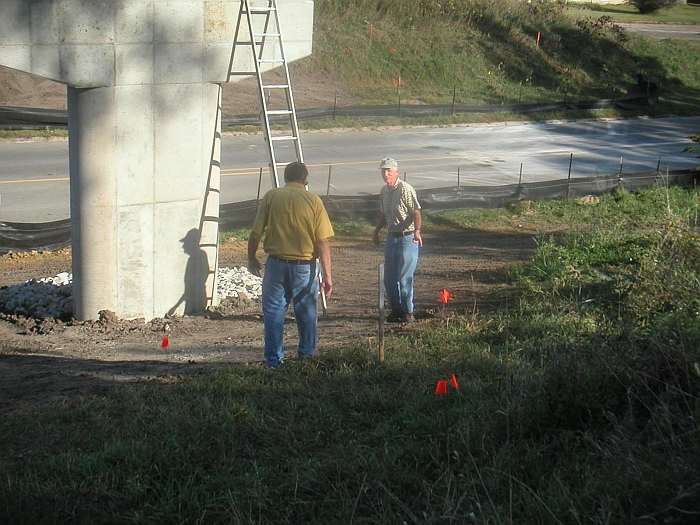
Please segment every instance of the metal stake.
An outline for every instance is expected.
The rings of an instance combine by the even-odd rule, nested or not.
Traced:
[[[383,284],[384,280],[384,264],[380,264],[378,271],[378,309],[379,313],[378,332],[378,358],[380,363],[384,362],[385,355],[384,350],[384,304],[385,300],[384,293],[385,293]]]
[[[460,168],[458,165],[457,172],[457,185],[458,191],[461,187],[460,180]]]
[[[523,168],[523,164],[521,161],[520,166],[519,176],[518,189],[518,193],[519,195],[522,189],[522,178]]]
[[[568,172],[567,185],[567,191],[566,198],[569,199],[570,195],[570,185],[572,169],[573,157],[573,153],[571,153],[570,156],[570,160]]]
[[[399,83],[397,87],[398,103],[398,116],[401,117],[401,97],[400,80],[400,76],[399,79]]]
[[[332,165],[330,165],[328,166],[328,170],[327,189],[326,196],[328,196],[330,192],[331,181],[332,173]]]
[[[263,170],[262,166],[259,170],[259,178],[257,190],[256,205],[256,216],[258,210],[260,195],[262,177],[263,171]]]

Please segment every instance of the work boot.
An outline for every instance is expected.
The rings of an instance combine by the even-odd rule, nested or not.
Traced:
[[[391,323],[398,323],[403,321],[403,314],[399,312],[392,311],[386,318],[386,322]]]
[[[407,313],[403,315],[402,320],[404,323],[409,324],[415,322],[415,318],[413,313]]]

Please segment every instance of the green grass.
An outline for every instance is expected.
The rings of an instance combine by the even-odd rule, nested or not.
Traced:
[[[506,0],[494,2],[458,0],[442,3],[413,3],[400,0],[391,0],[381,5],[363,0],[324,0],[317,3],[315,52],[308,67],[338,79],[355,97],[368,103],[397,103],[397,80],[400,74],[402,98],[405,102],[450,103],[457,87],[457,103],[533,102],[566,98],[608,97],[614,92],[625,93],[634,83],[639,71],[663,85],[662,94],[669,88],[696,97],[700,86],[697,43],[652,41],[623,31],[611,22],[577,24],[576,20],[554,5],[541,6]],[[536,47],[535,36],[539,30],[544,34],[541,47]],[[676,68],[675,63],[685,64],[685,68]]]
[[[696,5],[677,5],[648,14],[640,14],[636,7],[626,4],[613,5],[587,4],[574,6],[573,4],[567,7],[566,13],[571,16],[578,18],[585,17],[592,17],[611,16],[615,21],[622,22],[656,23],[679,24],[700,24],[700,6]]]
[[[541,232],[562,231],[576,232],[585,235],[593,231],[607,231],[611,229],[625,230],[631,228],[648,228],[663,221],[668,215],[669,206],[675,216],[681,216],[684,221],[695,226],[698,220],[698,204],[695,195],[683,189],[672,187],[667,191],[655,188],[638,192],[633,194],[623,190],[601,196],[597,204],[587,204],[577,199],[561,200],[522,201],[497,209],[460,209],[425,213],[426,222],[437,227],[444,226],[454,228],[490,230],[514,229],[522,227],[529,231]]]
[[[67,129],[57,128],[52,129],[38,129],[16,130],[0,130],[0,140],[6,140],[31,139],[44,138],[46,139],[59,138],[63,139],[68,137],[68,133]]]
[[[534,205],[543,222],[592,225],[541,240],[532,261],[513,270],[511,275],[521,300],[492,314],[451,315],[419,330],[387,339],[387,361],[381,365],[362,344],[307,362],[291,362],[273,373],[254,366],[232,366],[218,372],[137,385],[111,385],[91,394],[13,407],[0,425],[0,521],[11,523],[404,523],[693,523],[700,509],[700,243],[697,231],[698,191],[660,188],[635,194],[621,193],[604,198],[597,207],[554,201]],[[443,398],[434,396],[435,380],[456,374],[462,387]],[[464,227],[481,224],[466,214]],[[525,213],[529,208],[498,213]]]
[[[243,227],[241,228],[237,228],[226,230],[221,230],[220,235],[220,243],[224,243],[230,240],[239,241],[247,241],[249,237],[251,231],[251,227]],[[251,218],[251,223],[253,222],[253,218]]]

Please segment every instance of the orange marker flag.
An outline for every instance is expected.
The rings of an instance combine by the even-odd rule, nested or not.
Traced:
[[[450,300],[454,297],[452,293],[447,289],[444,288],[439,291],[439,302],[444,305],[447,305]]]
[[[169,347],[170,346],[169,337],[166,335],[164,335],[161,342],[161,348],[165,349]]]
[[[443,379],[439,380],[438,379],[435,390],[435,394],[438,396],[442,396],[447,394],[448,392],[448,381]]]
[[[460,388],[455,372],[451,376],[449,383],[455,390],[459,390]]]

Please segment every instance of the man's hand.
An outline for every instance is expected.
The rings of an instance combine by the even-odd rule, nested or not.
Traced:
[[[332,279],[330,279],[326,276],[324,274],[323,278],[322,285],[326,300],[330,300],[333,290],[333,286]]]
[[[422,237],[420,230],[415,230],[414,234],[414,238],[413,242],[419,245],[419,247],[422,247],[423,246],[423,242]]]
[[[257,258],[258,257],[254,257],[254,258],[249,259],[248,264],[247,266],[250,273],[256,276],[260,277],[260,271],[262,267],[261,264]]]

